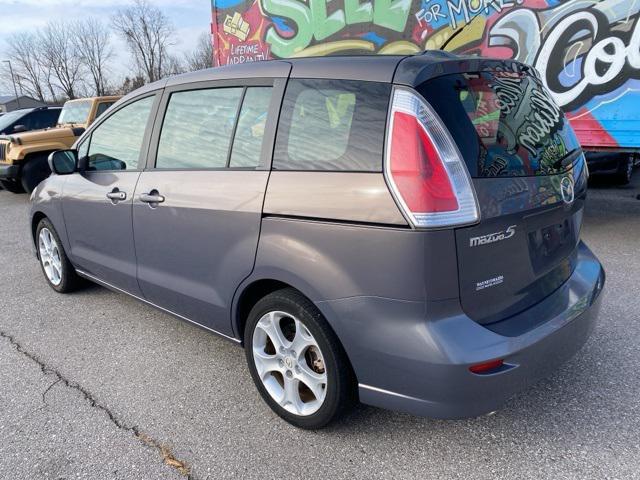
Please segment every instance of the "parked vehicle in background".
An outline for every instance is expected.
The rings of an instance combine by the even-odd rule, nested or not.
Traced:
[[[39,128],[53,127],[41,131],[22,133],[27,131],[21,129],[8,136],[0,137],[0,183],[5,189],[15,193],[19,193],[25,191],[29,193],[45,178],[51,173],[47,160],[48,155],[55,150],[69,148],[94,120],[103,113],[121,97],[115,96],[107,96],[73,100],[66,102],[63,108],[57,110],[55,120]],[[0,126],[10,116],[17,112],[11,112],[0,118]],[[34,108],[32,114],[41,114],[43,110]]]
[[[52,153],[49,160],[54,173],[34,191],[30,219],[34,243],[46,282],[60,294],[74,290],[82,277],[127,294],[244,345],[250,372],[261,396],[276,413],[298,427],[320,428],[343,413],[354,401],[441,419],[474,416],[495,410],[514,393],[557,368],[582,346],[594,328],[605,274],[597,258],[579,238],[588,182],[584,157],[571,126],[529,67],[521,63],[433,53],[413,56],[328,57],[265,62],[200,71],[148,85],[126,97],[79,139],[74,149]]]
[[[61,111],[61,107],[39,107],[16,110],[0,115],[0,135],[9,135],[52,127],[56,125]]]
[[[621,152],[605,151],[600,151],[596,152],[593,151],[585,153],[590,173],[597,174],[605,174],[613,177],[621,184],[625,185],[629,183],[632,177],[634,170],[640,163],[640,156],[638,153],[626,151]]]

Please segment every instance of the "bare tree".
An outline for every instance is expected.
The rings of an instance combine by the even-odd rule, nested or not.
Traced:
[[[186,62],[187,68],[191,71],[201,70],[213,67],[213,47],[211,35],[205,32],[199,36],[195,49],[191,53],[187,55]]]
[[[187,68],[181,59],[177,56],[168,54],[163,68],[162,77],[181,74],[186,72]]]
[[[71,23],[57,22],[50,22],[40,33],[39,39],[40,47],[41,63],[44,67],[49,69],[57,83],[57,87],[62,91],[67,98],[72,99],[76,98],[76,93],[82,80],[82,59],[76,47],[75,37]]]
[[[167,69],[165,65],[169,60],[167,49],[173,44],[175,30],[169,18],[158,8],[150,4],[148,0],[135,0],[134,5],[119,10],[113,17],[112,21],[114,29],[119,33],[126,42],[139,68],[143,71],[149,82],[160,80]]]
[[[141,87],[145,84],[145,79],[142,75],[138,75],[132,78],[127,76],[120,87],[116,89],[116,93],[120,95],[125,95]]]
[[[8,58],[12,63],[14,70],[16,82],[22,92],[43,101],[45,100],[45,92],[46,74],[39,59],[39,49],[40,45],[37,36],[31,33],[25,32],[20,32],[9,37],[7,41],[8,47]]]
[[[110,33],[106,25],[94,18],[90,18],[86,20],[75,22],[73,28],[75,34],[73,38],[76,51],[80,56],[82,62],[90,74],[95,94],[101,96],[107,93],[108,85],[106,69],[109,62],[114,57],[114,51],[110,43]]]

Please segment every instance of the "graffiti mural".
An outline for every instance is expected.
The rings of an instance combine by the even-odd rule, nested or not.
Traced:
[[[557,104],[566,111],[583,145],[594,147],[639,148],[640,140],[634,132],[640,131],[640,0],[307,0],[212,0],[213,14],[212,28],[216,66],[277,58],[355,53],[362,54],[412,54],[428,49],[444,49],[456,53],[473,54],[499,58],[513,58],[535,66]]]

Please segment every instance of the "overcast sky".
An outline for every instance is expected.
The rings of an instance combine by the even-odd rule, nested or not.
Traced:
[[[119,8],[133,3],[129,0],[0,0],[0,60],[5,59],[7,48],[6,39],[17,32],[26,30],[33,31],[41,27],[51,20],[74,20],[93,16],[108,21],[111,15]],[[161,9],[172,19],[177,31],[177,42],[173,49],[173,53],[178,54],[193,48],[197,38],[201,33],[210,31],[211,11],[211,0],[149,0]],[[119,57],[112,63],[116,79],[120,79],[129,73],[133,73],[133,67],[124,46],[119,39],[114,39]]]

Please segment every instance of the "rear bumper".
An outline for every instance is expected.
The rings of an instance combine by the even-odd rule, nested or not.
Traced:
[[[1,164],[0,162],[0,179],[7,180],[13,180],[19,177],[19,165]]]
[[[584,345],[596,322],[604,280],[604,272],[598,260],[582,242],[578,248],[578,264],[573,274],[561,288],[529,310],[493,325],[483,326],[464,315],[457,299],[431,303],[407,302],[376,297],[363,297],[317,302],[318,307],[327,317],[345,346],[359,382],[360,400],[364,403],[384,408],[437,418],[460,418],[480,415],[497,409],[514,394],[549,374],[571,357]],[[507,367],[496,373],[481,375],[470,373],[469,366],[494,359],[503,359]]]

